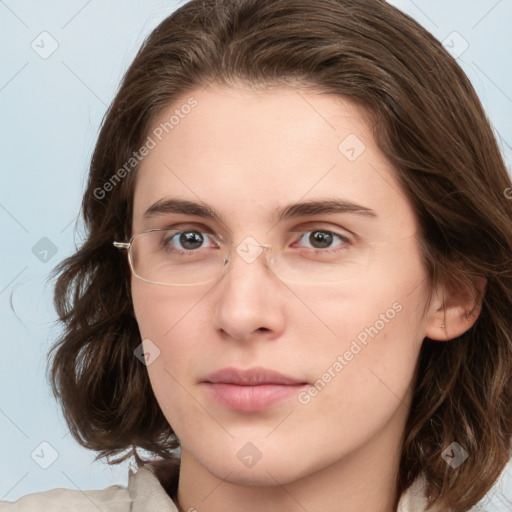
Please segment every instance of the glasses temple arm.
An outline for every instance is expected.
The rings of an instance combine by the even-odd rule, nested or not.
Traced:
[[[120,242],[114,241],[113,244],[116,248],[120,249],[124,249],[128,250],[130,246],[130,243],[126,242]]]

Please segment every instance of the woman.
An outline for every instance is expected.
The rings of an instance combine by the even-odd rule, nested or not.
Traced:
[[[192,1],[177,10],[154,30],[131,65],[106,116],[92,160],[82,211],[89,232],[83,246],[59,267],[55,293],[56,307],[67,329],[52,353],[51,378],[73,435],[82,444],[115,462],[134,456],[140,468],[130,475],[128,489],[116,487],[87,494],[60,490],[26,496],[14,504],[1,504],[9,512],[45,506],[109,510],[370,510],[374,511],[471,510],[493,485],[510,458],[512,344],[512,205],[506,194],[511,184],[487,119],[466,75],[435,39],[411,19],[381,0],[254,0]],[[160,460],[141,460],[137,448],[154,453]]]

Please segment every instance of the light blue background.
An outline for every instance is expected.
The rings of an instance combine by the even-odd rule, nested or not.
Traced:
[[[52,305],[51,288],[45,284],[50,270],[72,251],[80,236],[74,229],[85,181],[86,170],[103,114],[113,98],[120,79],[146,35],[177,6],[178,2],[157,0],[22,1],[0,0],[0,184],[0,231],[1,237],[0,310],[2,331],[0,367],[0,499],[14,500],[27,493],[58,487],[89,489],[127,483],[127,465],[112,467],[93,461],[94,454],[82,448],[71,438],[45,379],[45,355],[59,332]],[[462,50],[465,39],[469,47],[458,59],[475,86],[494,126],[509,167],[512,160],[512,2],[508,0],[392,0],[393,4],[410,14],[438,38],[454,40],[455,50]],[[48,31],[60,46],[49,58],[43,60],[30,45],[43,31]],[[58,457],[48,469],[41,469],[30,456],[42,442],[47,442],[57,451]],[[31,249],[44,237],[50,238],[57,252],[46,262],[40,261]],[[510,510],[504,503],[506,499],[495,489],[485,511]],[[509,499],[512,495],[511,470],[503,475],[502,488]]]

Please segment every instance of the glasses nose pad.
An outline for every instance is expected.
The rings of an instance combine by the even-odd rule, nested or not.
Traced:
[[[273,274],[280,280],[282,280],[280,276],[279,268],[280,262],[280,255],[279,250],[274,247],[270,244],[260,244],[265,259],[265,263],[268,270]]]
[[[263,256],[266,265],[271,271],[272,269],[272,263],[274,260],[274,258],[272,254],[272,245],[270,244],[258,244],[258,249],[260,253],[260,256]]]

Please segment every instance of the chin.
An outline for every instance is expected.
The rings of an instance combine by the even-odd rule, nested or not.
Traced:
[[[287,447],[281,442],[276,446],[266,445],[257,452],[255,446],[259,442],[255,440],[255,444],[234,442],[232,446],[219,446],[217,450],[210,448],[208,453],[196,453],[197,459],[202,466],[210,473],[216,477],[236,485],[261,487],[266,486],[286,485],[316,472],[335,462],[313,453],[310,458],[303,446]],[[253,460],[250,459],[252,453]],[[257,461],[254,457],[259,457]]]
[[[301,473],[296,466],[289,461],[275,464],[270,461],[264,462],[261,460],[254,466],[250,468],[244,467],[238,460],[205,466],[208,471],[218,478],[235,485],[251,487],[272,487],[278,485],[284,485],[295,481],[308,474],[307,472]]]

